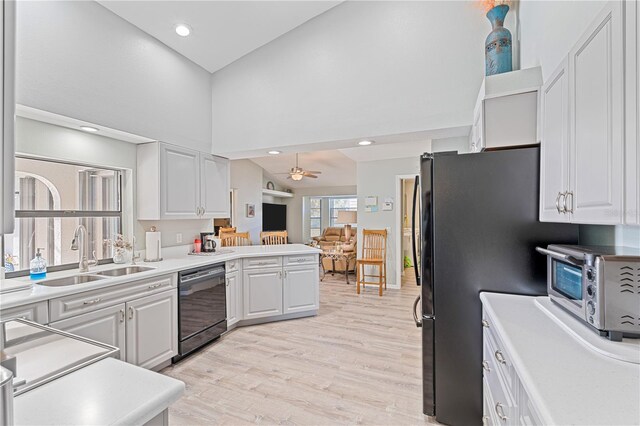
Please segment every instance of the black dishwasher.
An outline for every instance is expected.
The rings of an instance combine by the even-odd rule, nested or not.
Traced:
[[[173,363],[199,348],[216,339],[227,330],[226,309],[225,265],[221,263],[179,272],[178,291],[178,326],[179,336],[178,355],[173,358]]]

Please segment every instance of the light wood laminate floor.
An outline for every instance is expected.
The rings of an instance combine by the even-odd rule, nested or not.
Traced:
[[[419,290],[410,279],[401,290],[388,290],[379,298],[376,287],[368,287],[364,293],[357,295],[354,284],[346,285],[343,275],[328,276],[320,285],[320,312],[316,317],[238,328],[207,347],[176,365],[163,369],[163,373],[181,380],[187,384],[186,394],[170,408],[170,425],[202,424],[293,424],[316,425],[343,424],[433,424],[433,420],[422,414],[421,347],[420,329],[415,327],[411,313],[412,303]]]

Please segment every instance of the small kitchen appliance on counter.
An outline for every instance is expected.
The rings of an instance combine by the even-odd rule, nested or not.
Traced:
[[[201,237],[201,245],[202,243],[201,251],[205,253],[211,253],[216,251],[216,248],[215,233],[200,233]]]
[[[545,248],[538,247],[537,251],[547,256],[547,288],[551,301],[584,321],[601,335],[615,341],[621,341],[623,337],[640,337],[640,250],[626,247],[605,246],[557,245],[553,244]]]

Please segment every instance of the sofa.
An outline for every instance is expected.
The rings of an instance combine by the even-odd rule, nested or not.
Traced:
[[[346,241],[344,233],[344,227],[326,227],[321,236],[312,238],[318,242],[319,249],[326,250],[335,250],[336,246],[340,245],[343,252],[353,252],[357,254],[357,230],[354,226],[351,231],[351,235],[349,241]],[[335,272],[344,272],[347,267],[351,271],[355,270],[355,259],[352,259],[347,266],[345,261],[335,261]],[[325,258],[322,265],[325,271],[329,272],[333,270],[333,264],[331,259]]]

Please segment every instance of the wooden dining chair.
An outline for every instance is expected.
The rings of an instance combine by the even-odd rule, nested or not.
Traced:
[[[383,296],[383,285],[386,290],[386,258],[387,230],[371,230],[363,229],[362,257],[356,260],[356,266],[357,294],[360,294],[360,285],[365,289],[366,284],[373,284],[379,286],[379,296]],[[378,274],[373,274],[370,272],[371,268],[378,268]],[[374,281],[367,281],[368,277],[370,279],[378,278]]]
[[[239,233],[232,233],[226,232],[221,235],[220,238],[221,243],[221,247],[244,246],[252,245],[250,239],[249,232]]]
[[[260,237],[262,245],[272,245],[287,244],[288,235],[286,231],[270,231],[266,232],[261,232]]]
[[[218,231],[218,237],[221,238],[226,233],[236,233],[237,231],[236,227],[220,227]]]

